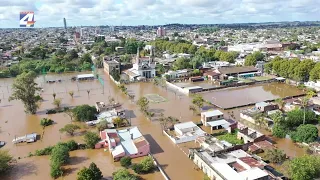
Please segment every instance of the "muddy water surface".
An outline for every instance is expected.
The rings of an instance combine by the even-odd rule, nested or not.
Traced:
[[[203,179],[203,171],[195,170],[193,162],[186,157],[187,147],[196,146],[193,143],[177,145],[173,144],[167,137],[162,134],[161,129],[156,117],[151,120],[147,120],[139,111],[134,102],[129,101],[127,97],[119,91],[115,84],[106,76],[104,76],[105,83],[104,91],[98,81],[86,82],[81,83],[71,82],[70,79],[75,74],[53,75],[46,80],[62,79],[61,83],[50,84],[44,83],[43,77],[39,77],[37,81],[44,89],[42,95],[45,101],[42,103],[37,115],[25,115],[22,103],[18,101],[7,102],[11,89],[6,87],[12,83],[12,79],[0,80],[0,99],[2,96],[2,101],[0,104],[0,125],[1,127],[0,140],[8,142],[4,149],[8,149],[14,157],[23,157],[18,162],[13,172],[2,179],[49,179],[49,174],[50,170],[48,157],[37,157],[25,158],[29,152],[33,152],[38,149],[53,145],[60,141],[66,141],[74,138],[78,143],[82,141],[81,132],[72,137],[59,133],[59,129],[70,122],[69,117],[63,114],[45,115],[46,109],[53,108],[52,102],[53,98],[52,94],[56,93],[58,98],[62,98],[63,106],[73,106],[83,104],[89,104],[93,105],[96,101],[103,101],[107,102],[109,96],[113,97],[123,105],[130,115],[132,126],[138,126],[140,130],[144,135],[151,145],[151,151],[162,167],[171,179],[196,180]],[[168,100],[166,102],[156,103],[150,103],[150,108],[156,115],[162,112],[167,116],[173,116],[177,118],[182,122],[190,121],[199,122],[201,117],[195,116],[189,110],[190,98],[156,86],[151,83],[137,83],[127,85],[128,91],[132,92],[136,95],[135,100],[147,94],[158,94]],[[103,150],[78,150],[70,153],[71,157],[71,163],[65,168],[68,170],[64,179],[75,179],[77,171],[84,166],[88,166],[91,162],[95,162],[103,172],[104,177],[110,177],[115,170],[120,168],[119,164],[112,161],[109,152],[103,152]],[[30,144],[25,144],[13,145],[11,142],[15,135],[18,136],[28,133],[35,132],[42,134],[44,130],[44,134],[38,142]],[[295,145],[290,141],[284,143],[280,140],[275,139],[281,149],[286,148],[286,153],[291,154],[300,155],[297,149],[291,148]],[[48,117],[54,120],[56,124],[43,130],[39,123],[40,119],[44,117]],[[143,176],[144,179],[163,179],[159,172]],[[232,110],[239,121],[239,109]],[[67,93],[74,90],[75,94],[73,100]],[[230,111],[224,111],[227,117]],[[91,90],[88,95],[87,90]]]
[[[157,121],[149,121],[139,112],[135,103],[129,101],[125,95],[121,93],[108,77],[104,77],[105,81],[104,92],[98,81],[80,83],[72,82],[69,80],[74,74],[67,75],[58,75],[47,78],[47,80],[62,79],[62,83],[46,84],[41,76],[36,80],[45,90],[41,93],[44,101],[41,105],[37,115],[25,115],[24,108],[20,101],[14,101],[8,102],[11,91],[9,86],[12,84],[13,79],[0,80],[0,93],[2,93],[2,101],[0,105],[0,125],[1,127],[0,140],[8,142],[3,149],[7,149],[16,158],[21,157],[12,173],[0,179],[49,179],[49,174],[50,170],[48,157],[36,157],[26,158],[30,152],[55,144],[60,141],[66,141],[72,139],[81,142],[82,140],[81,133],[76,134],[73,138],[64,134],[60,134],[58,130],[66,124],[70,123],[69,117],[62,113],[61,114],[47,115],[45,113],[47,109],[54,108],[52,104],[53,100],[53,93],[57,94],[56,98],[61,98],[63,106],[73,106],[83,104],[89,104],[93,105],[96,101],[107,101],[110,95],[120,102],[124,104],[124,108],[130,112],[131,121],[133,126],[138,126],[152,146],[151,150],[154,155],[171,179],[203,179],[203,173],[193,169],[194,165],[180,149],[161,133],[161,129]],[[176,116],[178,113],[184,121],[192,120],[192,115],[188,110],[189,99],[185,97],[178,101],[173,93],[172,93],[149,84],[142,83],[129,85],[128,88],[136,93],[136,99],[146,93],[151,93],[160,94],[169,100],[164,103],[152,104],[150,108],[154,111],[162,111],[167,115]],[[103,173],[104,177],[110,177],[114,171],[121,166],[117,163],[112,162],[109,152],[103,152],[103,150],[78,150],[70,153],[71,157],[70,165],[66,166],[67,173],[64,179],[75,179],[77,171],[84,166],[88,166],[91,162],[95,162],[99,166]],[[35,143],[14,145],[11,141],[15,136],[19,136],[34,132],[43,135],[40,140]],[[56,124],[43,130],[39,123],[42,117],[48,117],[54,120]],[[154,173],[142,176],[145,179],[164,179],[158,171]],[[68,93],[70,90],[75,92],[73,100]],[[188,171],[181,171],[181,169],[188,169]],[[90,90],[89,96],[86,90]]]
[[[282,98],[289,96],[293,96],[303,94],[303,91],[300,90],[293,86],[281,83],[269,83],[271,84],[266,84],[249,86],[237,88],[222,89],[222,90],[207,92],[201,94],[206,99],[220,107],[224,108],[228,108],[233,107],[259,102],[276,99],[281,97]]]

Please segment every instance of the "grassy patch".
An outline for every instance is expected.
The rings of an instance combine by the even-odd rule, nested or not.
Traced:
[[[244,82],[245,83],[249,83],[254,81],[250,79],[248,79],[242,78],[238,78],[238,80]]]
[[[237,139],[237,134],[235,133],[229,133],[221,135],[220,135],[215,138],[218,138],[220,140],[224,140],[234,145],[237,145],[244,144],[243,140],[241,140]]]
[[[273,78],[262,76],[258,76],[250,78],[253,79],[257,81],[263,81],[272,79]]]

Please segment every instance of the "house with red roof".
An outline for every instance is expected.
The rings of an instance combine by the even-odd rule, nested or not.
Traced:
[[[150,152],[150,145],[148,142],[141,133],[137,127],[131,127],[131,128],[119,130],[113,129],[107,129],[103,131],[100,131],[100,136],[102,140],[98,143],[95,146],[96,149],[103,148],[108,148],[111,153],[113,157],[114,161],[119,161],[122,157],[127,156],[132,157],[130,158],[135,158],[148,155]]]

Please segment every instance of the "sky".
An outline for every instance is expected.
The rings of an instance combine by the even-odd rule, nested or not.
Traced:
[[[172,23],[191,24],[207,24],[240,23],[267,22],[294,21],[316,21],[320,20],[320,0],[0,0],[0,28],[19,28],[19,13],[22,11],[34,11],[35,21],[35,27],[63,27],[63,18],[66,18],[68,26],[89,26],[110,25],[114,26],[125,25],[160,25]]]

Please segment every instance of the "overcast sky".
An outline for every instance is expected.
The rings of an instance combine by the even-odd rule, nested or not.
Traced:
[[[259,22],[296,21],[313,21],[320,20],[320,0],[37,0],[0,0],[0,28],[15,27],[19,27],[19,15],[20,11],[35,11],[35,27],[63,26],[63,16],[67,19],[67,26],[94,25],[149,25],[175,23],[197,24],[234,23]]]

